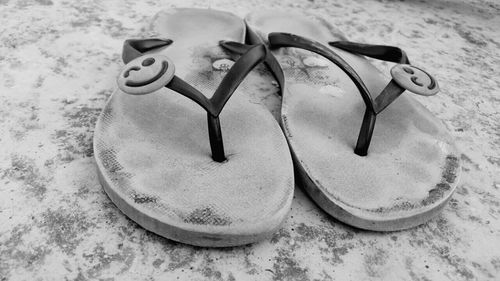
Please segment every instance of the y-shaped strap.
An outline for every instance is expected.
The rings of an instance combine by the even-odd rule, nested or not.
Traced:
[[[199,91],[178,77],[174,75],[173,69],[173,63],[165,57],[156,56],[157,59],[162,60],[163,66],[157,66],[160,72],[168,76],[168,67],[171,67],[171,77],[166,78],[168,81],[159,87],[164,86],[187,97],[195,102],[207,111],[207,119],[212,157],[216,162],[222,162],[226,160],[219,118],[220,113],[229,99],[240,84],[253,68],[265,60],[267,51],[263,45],[259,45],[248,49],[234,64],[222,80],[212,97],[209,99]],[[129,40],[125,41],[123,51],[123,58],[127,65],[119,78],[119,85],[126,85],[120,88],[127,92],[127,81],[143,78],[140,73],[141,69],[148,68],[143,76],[151,76],[149,69],[155,64],[155,56],[144,55],[144,59],[133,60],[143,55],[144,52],[171,44],[172,40],[156,39],[144,39],[142,40]],[[159,89],[151,87],[139,92],[135,87],[128,91],[130,94],[146,94]],[[150,86],[159,79],[145,85]],[[124,81],[120,84],[120,79]]]
[[[418,68],[410,66],[405,52],[396,47],[376,45],[371,45],[348,42],[332,42],[330,45],[352,52],[372,57],[378,59],[401,63],[406,63],[406,65],[399,65],[390,70],[393,78],[374,101],[372,95],[360,77],[352,67],[341,57],[330,48],[319,43],[296,35],[285,33],[269,33],[269,48],[290,47],[301,48],[322,55],[343,70],[351,79],[358,89],[366,106],[362,124],[354,152],[361,156],[366,156],[372,137],[377,114],[381,112],[407,89],[415,93],[423,95],[432,95],[438,92],[438,88],[437,83],[429,74]],[[428,85],[425,85],[421,79],[427,80]],[[417,88],[426,86],[428,89],[423,89]],[[409,83],[410,80],[413,84]]]

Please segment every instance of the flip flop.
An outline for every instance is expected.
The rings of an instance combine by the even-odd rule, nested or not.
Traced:
[[[251,71],[266,56],[266,49],[263,45],[252,48],[236,62],[231,61],[229,56],[219,45],[220,38],[243,43],[246,34],[243,20],[230,13],[212,10],[192,9],[174,9],[161,12],[155,16],[151,28],[158,36],[165,36],[170,39],[151,38],[125,41],[122,60],[127,64],[117,78],[119,90],[115,91],[105,106],[97,122],[94,137],[94,150],[100,181],[108,196],[123,213],[143,227],[164,237],[187,244],[218,247],[241,245],[261,240],[276,231],[290,209],[294,186],[293,165],[287,144],[279,125],[267,109],[251,101],[250,94],[267,81]]]
[[[459,155],[452,139],[443,123],[404,90],[426,96],[437,94],[439,87],[435,79],[424,71],[410,64],[405,52],[395,47],[363,44],[348,42],[343,35],[324,20],[311,14],[296,14],[277,11],[258,11],[246,17],[249,44],[266,43],[273,52],[268,54],[266,62],[281,86],[282,96],[281,123],[291,149],[295,167],[297,180],[315,202],[325,211],[342,222],[360,228],[378,231],[391,231],[409,228],[424,223],[439,213],[452,195],[457,185],[460,170]],[[383,74],[363,56],[397,63],[391,71],[392,80]],[[225,41],[224,47],[238,54],[250,47]]]

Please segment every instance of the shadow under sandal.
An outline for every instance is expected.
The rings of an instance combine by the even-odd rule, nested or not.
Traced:
[[[310,14],[298,15],[275,11],[251,13],[246,19],[250,44],[266,43],[273,52],[267,55],[266,62],[282,89],[281,124],[292,152],[298,181],[316,203],[328,213],[343,222],[360,228],[379,231],[390,231],[404,229],[424,223],[440,212],[455,190],[460,170],[459,155],[452,139],[444,125],[417,101],[409,95],[401,95],[406,91],[429,97],[440,91],[436,80],[426,72],[410,64],[405,52],[396,47],[355,43],[347,41],[343,35],[322,19]],[[397,63],[391,70],[392,79],[388,79],[362,56]],[[232,42],[225,42],[224,47],[232,52],[243,53],[251,46]]]
[[[292,160],[284,137],[273,117],[263,106],[250,102],[248,91],[258,90],[259,75],[252,75],[251,70],[266,58],[266,48],[262,45],[254,46],[233,63],[217,43],[222,38],[241,42],[245,36],[244,21],[231,14],[212,10],[190,9],[175,9],[159,13],[152,24],[155,32],[169,34],[170,39],[150,39],[128,40],[124,43],[123,58],[126,65],[117,78],[119,89],[110,98],[97,122],[94,139],[94,151],[101,183],[109,197],[123,213],[143,227],[169,239],[193,245],[221,247],[247,244],[266,238],[278,229],[290,209],[294,185]],[[214,94],[206,97],[206,92]],[[246,76],[250,81],[245,84]]]

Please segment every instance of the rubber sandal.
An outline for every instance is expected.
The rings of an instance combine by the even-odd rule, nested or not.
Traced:
[[[457,185],[460,170],[459,155],[452,139],[443,123],[436,118],[406,91],[426,96],[437,94],[439,87],[435,79],[424,71],[411,65],[404,51],[395,47],[363,44],[348,42],[342,34],[322,19],[310,14],[301,15],[276,11],[258,11],[246,17],[249,44],[266,43],[273,52],[267,55],[266,62],[281,87],[282,95],[281,124],[292,152],[298,182],[321,208],[340,221],[359,228],[380,231],[391,231],[409,228],[424,223],[439,213],[450,198]],[[384,75],[363,56],[397,63],[391,70],[392,79]],[[224,47],[236,53],[241,53],[250,47],[232,42],[225,42]]]
[[[143,227],[164,237],[187,244],[218,247],[248,244],[263,239],[277,230],[290,209],[294,186],[293,165],[287,143],[277,122],[264,106],[250,102],[249,93],[257,90],[263,78],[250,71],[265,58],[266,48],[262,45],[252,48],[233,64],[228,54],[218,45],[220,39],[244,42],[245,26],[243,20],[229,13],[211,10],[193,9],[175,9],[161,12],[154,18],[151,28],[155,34],[169,39],[152,38],[125,41],[122,58],[126,64],[117,79],[120,90],[113,93],[97,121],[94,138],[95,157],[101,184],[110,198],[123,213]]]

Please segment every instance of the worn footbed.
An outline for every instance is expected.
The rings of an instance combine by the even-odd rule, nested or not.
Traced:
[[[282,48],[274,52],[282,67],[285,75],[285,88],[282,105],[281,122],[293,154],[297,179],[316,203],[332,216],[348,224],[361,228],[382,231],[405,229],[421,224],[439,213],[456,188],[460,170],[457,150],[443,123],[436,118],[407,91],[378,116],[370,148],[367,157],[356,156],[353,151],[357,140],[365,109],[360,93],[346,74],[326,59],[305,50]],[[305,14],[300,15],[277,11],[259,11],[246,16],[247,26],[265,41],[269,32],[287,32],[310,38],[326,45],[329,41],[346,40],[341,33],[323,20],[313,15]],[[375,98],[390,80],[388,72],[385,76],[364,58],[332,48],[348,62],[359,74]]]
[[[222,111],[220,117],[227,161],[221,164],[212,160],[207,127],[206,111],[186,97],[165,88],[149,95],[131,96],[117,90],[107,103],[97,123],[94,138],[95,155],[102,185],[113,202],[128,216],[145,228],[170,239],[190,244],[204,246],[229,246],[245,244],[260,240],[277,230],[290,208],[294,185],[292,160],[286,141],[277,122],[265,107],[259,104],[262,93],[259,88],[273,88],[271,82],[252,72],[235,92]],[[245,35],[244,21],[229,13],[211,10],[191,9],[174,9],[160,12],[156,15],[151,25],[151,29],[155,36],[172,39],[174,43],[158,52],[171,58],[175,65],[177,75],[210,97],[226,72],[212,66],[230,57],[217,45],[221,39],[243,42]]]

